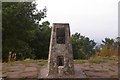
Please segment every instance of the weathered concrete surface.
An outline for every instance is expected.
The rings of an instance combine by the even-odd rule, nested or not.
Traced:
[[[74,66],[73,59],[72,46],[70,40],[70,31],[69,24],[67,23],[54,23],[52,29],[50,44],[49,52],[48,67],[48,76],[52,75],[51,76],[55,75],[54,76],[56,77],[57,75],[57,77],[63,75],[74,75]],[[58,63],[60,63],[58,62],[61,61],[61,67]],[[61,60],[60,61],[59,59],[60,56],[61,58]]]

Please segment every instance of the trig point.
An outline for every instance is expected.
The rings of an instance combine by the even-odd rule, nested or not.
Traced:
[[[52,31],[51,33],[51,37],[49,51],[48,67],[48,76],[52,75],[55,76],[60,76],[64,75],[62,76],[69,75],[74,75],[74,66],[73,59],[72,46],[70,40],[70,31],[69,24],[67,23],[53,23]]]

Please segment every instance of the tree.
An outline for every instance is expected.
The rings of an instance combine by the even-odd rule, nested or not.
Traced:
[[[43,10],[38,11],[36,8],[36,3],[30,2],[3,2],[2,5],[2,34],[3,32],[2,37],[3,35],[2,40],[2,52],[3,56],[2,54],[3,61],[7,61],[8,53],[10,51],[17,53],[17,59],[21,59],[21,58],[23,59],[29,57],[31,58],[35,56],[34,54],[31,54],[33,49],[31,48],[29,43],[35,38],[36,32],[38,29],[38,25],[40,20],[46,17],[45,13],[46,13],[45,9]]]
[[[76,34],[73,34],[71,38],[73,51],[73,55],[75,59],[85,59],[90,57],[90,56],[95,54],[95,49],[94,48],[96,44],[94,41],[95,40],[91,40],[87,37],[83,36],[79,33],[74,33]]]
[[[47,59],[48,58],[49,48],[50,41],[51,29],[49,26],[51,24],[47,21],[46,21],[42,23],[43,24],[39,26],[39,30],[36,31],[36,33],[35,37],[36,35],[35,39],[34,39],[30,42],[30,46],[34,49],[32,53],[36,55],[35,58],[36,59]]]
[[[120,37],[117,37],[115,40],[115,44],[118,48],[120,45]]]
[[[109,56],[118,55],[118,47],[119,41],[119,37],[115,38],[117,39],[107,38],[106,38],[103,40],[102,41],[103,44],[100,45],[102,45],[102,49],[100,51],[100,56],[107,56],[108,57]]]
[[[114,39],[106,38],[104,39],[106,40],[102,40],[102,43],[106,45],[112,45],[114,43]]]

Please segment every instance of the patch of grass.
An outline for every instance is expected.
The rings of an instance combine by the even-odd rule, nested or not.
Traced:
[[[35,62],[48,62],[48,60],[44,60],[43,59],[39,60],[32,60]]]
[[[99,60],[94,60],[96,59],[92,60],[94,59],[90,60],[92,59],[88,60],[92,63],[100,64],[101,61]]]
[[[40,60],[35,60],[29,59],[31,60],[25,60],[12,62],[4,63],[2,64],[7,64],[9,66],[13,66],[15,64],[22,64],[26,66],[27,66],[31,63],[40,63],[38,62],[43,63],[47,63],[49,61],[47,60],[42,60],[44,59]]]
[[[48,60],[43,60],[45,59],[36,60],[31,59],[27,60],[24,60],[11,62],[3,63],[6,64],[18,64],[28,62],[28,63],[39,62],[48,62]]]
[[[12,63],[15,64],[22,64],[26,66],[26,67],[30,65],[29,64],[32,62],[28,60],[23,60],[21,61],[16,61]]]
[[[39,69],[43,66],[49,61],[47,60],[39,59],[41,60],[28,60],[23,62],[27,63],[25,62],[32,63],[36,63],[37,65],[37,69]]]
[[[100,64],[102,62],[106,62],[106,59],[105,61],[106,58],[101,58],[99,55],[98,57],[92,56],[94,57],[90,57],[89,62],[92,63]]]
[[[74,63],[77,64],[82,64],[86,62],[85,60],[74,60]]]
[[[40,66],[42,66],[48,62],[48,60],[42,60],[44,59],[39,60],[35,60],[29,59],[30,60],[25,60],[12,62],[4,63],[5,64],[12,66],[16,64],[22,64],[26,66],[27,67],[28,67],[30,63],[35,63],[39,65]]]
[[[118,60],[118,56],[114,56],[108,57],[110,56],[106,57],[94,56],[92,57],[90,57],[89,62],[93,63],[97,63],[98,64],[102,62],[105,62],[109,60]]]
[[[35,60],[29,59],[31,60],[24,60],[20,61],[10,62],[9,64],[13,65],[14,64],[24,64],[25,66],[29,66],[30,63],[39,63],[39,62],[43,63],[47,63],[49,61],[47,60]]]
[[[32,63],[43,62],[48,62],[48,60],[44,60],[42,59],[38,60],[34,60],[30,59],[30,60],[23,61],[26,62]]]
[[[118,60],[118,56],[112,56],[107,59],[111,60]]]

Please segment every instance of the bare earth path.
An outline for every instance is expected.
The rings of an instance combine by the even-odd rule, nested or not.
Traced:
[[[2,70],[1,69],[2,75],[0,75],[0,77],[9,78],[50,78],[48,77],[47,76],[47,71],[48,73],[47,66],[47,62],[37,61],[39,62],[29,61],[25,61],[24,63],[20,62],[16,62],[13,64],[14,63],[7,64],[9,63],[2,63],[2,65],[1,64],[0,67],[2,66]],[[111,60],[107,62],[98,63],[100,64],[93,63],[87,62],[89,61],[82,63],[75,63],[74,65],[75,71],[75,75],[73,76],[63,76],[61,77],[68,78],[118,78],[118,62],[114,60]]]

